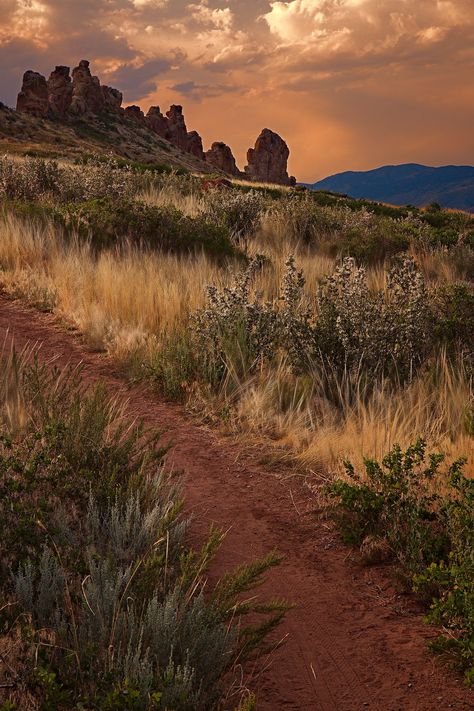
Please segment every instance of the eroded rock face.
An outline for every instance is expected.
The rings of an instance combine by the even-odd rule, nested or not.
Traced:
[[[125,108],[124,114],[126,117],[131,119],[137,123],[141,125],[145,125],[145,116],[143,112],[139,106],[135,105],[130,105]]]
[[[148,111],[146,117],[146,122],[150,129],[163,138],[166,138],[168,130],[168,120],[162,113],[159,106],[152,106]]]
[[[53,115],[64,118],[66,115],[71,105],[73,90],[69,67],[60,65],[56,66],[55,70],[51,73],[47,82],[48,98],[50,111]]]
[[[183,113],[182,105],[172,105],[166,115],[168,118],[168,126],[166,138],[174,145],[184,151],[187,151],[188,141],[188,134]]]
[[[57,65],[47,81],[41,74],[30,70],[24,74],[22,89],[17,98],[17,110],[29,113],[38,117],[60,118],[66,121],[74,121],[78,118],[92,122],[104,119],[103,113],[115,114],[133,121],[136,126],[144,128],[167,140],[170,144],[227,175],[243,176],[238,169],[230,147],[222,142],[214,142],[207,154],[203,150],[202,138],[197,131],[187,131],[182,106],[173,104],[164,116],[158,106],[151,106],[146,116],[139,106],[132,105],[122,109],[122,93],[116,89],[100,84],[98,77],[91,75],[89,60],[81,60],[70,76],[69,66]],[[289,178],[286,169],[289,152],[286,143],[275,133],[264,128],[253,149],[249,150],[246,176],[253,180],[291,184],[293,179]]]
[[[104,110],[105,104],[104,95],[98,78],[91,75],[89,67],[89,61],[82,59],[72,73],[73,87],[73,93],[70,108],[70,113],[78,116],[90,113],[93,114],[99,114]]]
[[[210,165],[228,174],[238,176],[240,172],[237,167],[236,162],[231,149],[229,146],[222,142],[214,142],[209,150],[205,153],[206,160]]]
[[[287,185],[294,185],[296,181],[288,176],[287,167],[289,153],[289,149],[285,141],[276,133],[268,129],[263,129],[256,142],[254,148],[249,149],[247,156],[248,164],[245,168],[245,174],[250,180]]]
[[[186,148],[187,152],[193,155],[199,159],[205,162],[205,155],[203,149],[203,145],[201,137],[197,131],[192,131],[187,133],[187,146]]]
[[[123,113],[122,104],[123,97],[122,93],[118,90],[108,86],[102,84],[101,88],[103,96],[104,102],[104,110],[110,113],[114,113],[119,114]]]
[[[34,71],[29,70],[24,73],[22,87],[17,99],[17,111],[24,112],[37,117],[46,117],[49,112],[48,89],[47,83],[44,76]]]

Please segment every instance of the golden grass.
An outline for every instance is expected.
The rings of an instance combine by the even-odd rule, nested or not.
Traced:
[[[232,178],[231,180],[234,185],[238,186],[254,188],[259,188],[277,190],[282,193],[291,192],[289,191],[293,189],[289,186],[285,186],[280,184],[276,184],[253,181],[248,180],[239,178]]]
[[[150,187],[138,196],[140,200],[151,206],[165,208],[172,207],[177,209],[187,216],[193,218],[197,216],[203,212],[205,208],[205,202],[202,193],[180,194],[175,188],[166,186],[159,189]]]
[[[349,459],[361,469],[365,457],[382,458],[395,443],[406,448],[420,436],[426,439],[429,449],[444,452],[451,460],[463,455],[468,458],[468,472],[474,476],[474,438],[466,432],[466,419],[474,397],[474,383],[460,362],[454,365],[441,353],[433,371],[419,376],[407,387],[394,389],[387,384],[376,387],[370,395],[365,394],[361,381],[352,382],[351,392],[358,391],[360,396],[350,399],[342,382],[340,386],[340,402],[337,407],[326,397],[324,383],[317,371],[310,377],[296,378],[286,363],[282,362],[277,369],[267,370],[226,393],[228,407],[233,405],[235,416],[233,424],[236,431],[250,433],[264,441],[269,439],[279,448],[281,457],[297,463],[305,472],[309,470],[323,476],[333,476],[342,473],[344,460]]]
[[[113,352],[115,339],[127,335],[130,342],[147,335],[154,335],[174,329],[185,321],[189,313],[205,303],[205,284],[221,279],[217,266],[204,255],[185,257],[126,249],[122,253],[111,251],[95,256],[88,245],[74,240],[67,244],[58,238],[53,228],[33,226],[9,216],[0,223],[0,262],[2,286],[14,296],[21,296],[41,307],[52,308],[70,321],[97,345],[108,348]]]
[[[0,282],[7,292],[26,299],[42,308],[51,308],[79,329],[94,346],[106,349],[112,357],[126,361],[158,346],[161,338],[186,329],[189,315],[205,304],[205,288],[208,283],[230,284],[240,266],[219,267],[203,254],[183,257],[135,250],[107,251],[96,256],[86,243],[60,241],[52,228],[33,226],[9,216],[0,221]],[[418,376],[409,387],[393,391],[380,387],[369,397],[360,396],[355,403],[342,399],[343,407],[337,408],[324,397],[324,384],[318,381],[321,375],[295,379],[286,363],[242,380],[227,382],[220,395],[205,403],[217,413],[225,406],[234,429],[275,444],[281,454],[307,470],[334,474],[340,471],[345,457],[360,464],[364,456],[382,457],[395,441],[406,447],[419,436],[426,437],[429,447],[442,450],[452,457],[467,455],[471,473],[474,465],[474,439],[467,434],[464,420],[473,400],[473,384],[461,366],[454,368],[441,355],[434,374]],[[271,263],[259,276],[256,286],[268,300],[277,297],[286,257],[296,246],[284,240],[276,245],[265,241],[252,245],[251,251],[268,253]],[[314,302],[319,281],[334,268],[334,260],[300,246],[296,248],[298,265],[304,269],[309,299]],[[443,274],[442,263],[427,255],[422,269],[436,269],[442,280],[452,280],[448,266]],[[373,288],[382,288],[386,276],[382,266],[369,271],[369,281]],[[173,200],[177,197],[150,195],[150,200]],[[194,210],[197,204],[191,200],[187,209]]]
[[[0,425],[6,425],[8,431],[13,432],[24,427],[28,419],[28,411],[24,399],[21,384],[21,371],[27,361],[31,356],[30,350],[26,349],[23,353],[16,354],[12,349],[8,349],[5,342],[0,349],[0,362],[1,366],[0,383]]]

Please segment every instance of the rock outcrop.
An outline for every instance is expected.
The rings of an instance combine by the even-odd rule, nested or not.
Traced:
[[[256,142],[254,148],[249,149],[247,156],[248,164],[245,168],[245,174],[250,180],[271,183],[287,185],[295,185],[296,181],[293,177],[290,178],[287,171],[287,166],[289,154],[289,149],[285,141],[276,133],[268,129],[263,129]]]
[[[151,106],[148,111],[146,117],[146,121],[149,128],[162,138],[166,138],[168,130],[168,120],[162,113],[159,106]]]
[[[27,71],[24,76],[22,89],[18,96],[17,103],[17,110],[37,116],[54,116],[65,119],[90,115],[97,115],[105,111],[111,113],[122,114],[122,93],[116,89],[100,84],[98,77],[92,76],[88,60],[81,60],[78,66],[73,70],[71,79],[69,66],[58,65],[51,73],[47,82],[41,74],[31,71]]]
[[[78,116],[89,114],[99,114],[104,110],[105,104],[104,95],[101,88],[99,79],[91,74],[88,60],[81,60],[78,66],[72,71],[73,93],[71,103],[69,110],[73,115]]]
[[[192,131],[187,133],[187,142],[186,151],[196,157],[202,161],[205,161],[205,156],[203,148],[202,138],[197,131]]]
[[[22,87],[17,99],[17,111],[28,113],[36,117],[61,119],[74,125],[78,121],[96,123],[101,131],[107,130],[110,123],[104,114],[113,114],[117,116],[115,123],[122,123],[122,129],[134,130],[132,123],[165,139],[173,146],[213,168],[231,176],[245,176],[251,180],[289,185],[294,185],[296,181],[288,176],[287,169],[289,150],[287,145],[280,136],[265,128],[258,138],[254,148],[248,151],[248,162],[244,174],[239,171],[230,147],[222,142],[215,142],[205,154],[201,137],[197,131],[188,131],[181,105],[172,105],[165,116],[157,105],[150,107],[146,116],[138,105],[132,105],[122,109],[122,93],[118,90],[100,83],[98,77],[91,75],[89,60],[81,60],[70,76],[70,68],[59,64],[51,73],[48,80],[40,74],[31,70],[24,73]],[[149,135],[150,143],[153,137]]]
[[[123,114],[122,103],[123,97],[122,93],[118,90],[114,88],[104,85],[102,85],[101,88],[103,96],[104,102],[104,110],[110,113]]]
[[[60,65],[56,66],[55,70],[51,73],[47,82],[49,109],[51,114],[61,118],[65,118],[70,107],[73,93],[73,87],[69,67]]]
[[[124,115],[128,118],[143,126],[145,126],[146,123],[144,114],[140,107],[136,105],[130,105],[125,108]]]
[[[168,119],[168,125],[166,138],[174,145],[184,151],[187,151],[188,139],[188,134],[183,113],[182,105],[172,105],[166,115]]]
[[[25,112],[37,117],[46,117],[49,112],[48,89],[47,83],[45,77],[39,73],[29,70],[24,73],[21,91],[18,95],[16,109],[21,112]]]
[[[206,161],[212,166],[228,174],[236,176],[240,175],[240,171],[237,167],[236,162],[231,149],[229,146],[222,142],[214,142],[209,150],[205,153]]]

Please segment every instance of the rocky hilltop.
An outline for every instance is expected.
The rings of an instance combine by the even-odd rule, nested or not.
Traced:
[[[25,72],[21,89],[17,99],[16,113],[42,121],[43,128],[50,122],[56,127],[60,124],[77,130],[78,126],[93,140],[95,133],[109,138],[110,147],[121,154],[131,158],[142,158],[148,143],[148,154],[150,161],[157,157],[163,159],[163,150],[169,150],[171,163],[181,163],[189,168],[206,172],[217,172],[254,181],[267,182],[293,186],[296,180],[288,175],[287,168],[289,153],[288,146],[279,135],[268,129],[262,131],[253,148],[248,149],[248,164],[242,173],[238,168],[231,147],[220,141],[214,142],[209,150],[205,151],[200,134],[194,130],[188,131],[182,106],[173,104],[164,115],[159,106],[151,106],[146,114],[138,105],[122,106],[123,96],[119,90],[102,84],[97,76],[92,75],[89,60],[82,60],[71,72],[69,67],[61,65],[55,67],[48,79],[39,73],[31,70]],[[121,140],[115,140],[111,134],[119,134]],[[136,149],[137,141],[140,145],[139,156]],[[56,136],[55,143],[61,142]],[[10,117],[10,127],[14,120]]]

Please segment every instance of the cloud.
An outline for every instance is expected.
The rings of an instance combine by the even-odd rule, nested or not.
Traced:
[[[389,53],[399,45],[440,42],[444,39],[451,29],[466,25],[466,17],[462,10],[465,0],[438,0],[417,0],[416,4],[408,0],[292,0],[285,2],[277,1],[270,2],[270,11],[262,16],[273,36],[282,44],[302,53],[309,52],[312,57],[326,57],[344,52],[359,56]],[[469,12],[471,28],[473,21],[473,9]]]
[[[166,6],[169,0],[132,0],[133,5],[138,9],[149,8],[154,9],[158,8],[162,8]]]
[[[139,100],[156,90],[158,78],[169,70],[172,64],[171,58],[159,58],[147,61],[140,65],[124,64],[119,67],[113,72],[106,76],[107,81],[113,85],[120,88],[126,97],[128,101],[133,102]]]
[[[210,8],[208,4],[207,0],[201,2],[196,4],[190,4],[188,7],[192,17],[194,19],[199,23],[209,26],[215,29],[227,31],[230,30],[234,19],[233,13],[229,7],[223,8]]]
[[[221,96],[223,94],[231,93],[237,91],[238,88],[220,84],[199,84],[192,80],[190,81],[178,83],[170,87],[171,90],[176,92],[195,101],[201,101],[205,98],[213,98]]]

